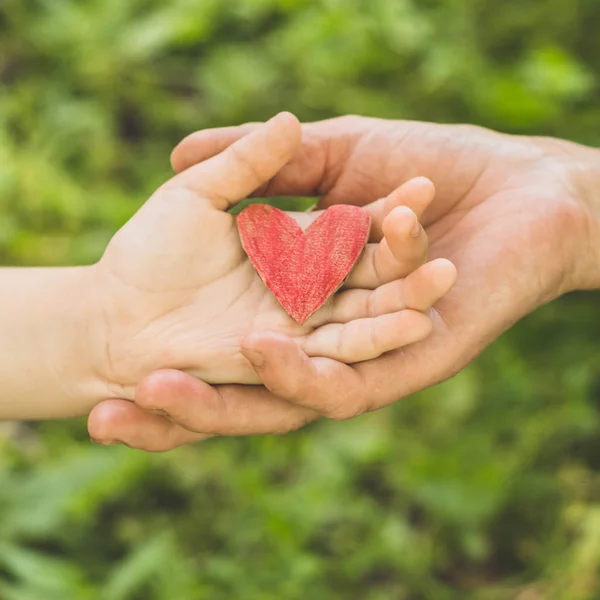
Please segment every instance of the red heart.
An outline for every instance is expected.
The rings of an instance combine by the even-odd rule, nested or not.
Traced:
[[[370,214],[358,207],[347,205],[336,205],[329,208],[304,231],[293,219],[284,212],[270,205],[254,204],[243,210],[237,217],[237,223],[243,248],[262,279],[288,314],[298,323],[303,323],[338,289],[358,259],[367,241],[370,225]]]

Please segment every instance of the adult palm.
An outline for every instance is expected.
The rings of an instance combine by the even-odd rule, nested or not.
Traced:
[[[209,386],[177,371],[157,371],[138,385],[135,404],[108,404],[97,406],[89,422],[93,438],[117,440],[148,450],[163,450],[210,435],[237,435],[291,431],[320,416],[343,420],[384,406],[457,373],[487,345],[526,313],[570,290],[598,286],[598,249],[592,244],[599,236],[598,219],[589,218],[593,208],[585,200],[594,183],[587,180],[586,163],[599,160],[592,150],[559,140],[510,136],[467,125],[444,125],[353,117],[346,117],[304,125],[302,149],[268,184],[255,191],[255,196],[312,195],[321,197],[320,204],[348,203],[363,205],[385,196],[409,178],[422,175],[432,180],[438,193],[420,217],[429,237],[431,257],[447,257],[456,265],[459,276],[454,289],[435,306],[433,332],[426,340],[352,367],[327,359],[308,359],[292,342],[279,335],[258,335],[246,340],[246,355],[266,386]],[[172,163],[178,172],[212,156],[255,128],[255,123],[237,127],[200,131],[186,138],[173,152]],[[159,409],[169,416],[160,416],[147,409]],[[410,206],[419,215],[424,207]]]

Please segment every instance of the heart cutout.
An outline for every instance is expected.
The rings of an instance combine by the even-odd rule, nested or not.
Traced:
[[[272,206],[261,203],[247,206],[237,217],[237,225],[243,247],[259,275],[284,309],[297,323],[302,324],[339,288],[358,259],[367,241],[370,227],[370,214],[358,207],[347,205],[336,205],[329,208],[304,231],[288,214]]]

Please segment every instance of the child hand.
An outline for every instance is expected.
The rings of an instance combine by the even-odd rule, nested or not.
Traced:
[[[95,269],[94,280],[102,326],[96,332],[95,357],[109,397],[134,399],[136,384],[152,371],[163,368],[183,370],[210,383],[260,383],[255,371],[239,349],[244,338],[255,344],[262,331],[280,332],[292,338],[308,356],[322,356],[348,362],[364,361],[427,336],[431,326],[426,310],[454,284],[454,267],[445,260],[436,260],[415,270],[425,259],[427,245],[423,230],[418,225],[416,238],[410,234],[417,217],[400,204],[407,193],[422,193],[424,206],[433,194],[427,180],[412,180],[389,197],[368,207],[373,216],[372,238],[381,242],[369,244],[343,289],[301,326],[288,316],[260,279],[241,247],[234,217],[225,211],[271,178],[288,162],[300,143],[300,125],[294,117],[283,113],[218,155],[179,174],[160,188],[115,236]],[[299,220],[315,216],[299,215]],[[411,273],[404,281],[397,279]]]

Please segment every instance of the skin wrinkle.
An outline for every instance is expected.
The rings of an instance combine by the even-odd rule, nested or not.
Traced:
[[[376,251],[371,253],[371,257],[372,269],[375,274],[377,281],[383,281],[384,279],[381,274],[380,261],[380,253]]]
[[[134,282],[125,280],[124,276],[121,272],[117,272],[116,267],[122,268],[123,264],[122,260],[113,265],[111,259],[113,254],[122,254],[126,257],[137,249],[138,243],[133,244],[127,239],[123,240],[122,229],[113,239],[104,255],[98,264],[104,269],[109,269],[116,280],[124,287],[137,292],[148,294],[163,295],[167,293],[175,294],[180,293],[185,293],[197,290],[198,286],[205,283],[203,279],[196,280],[185,286],[179,285],[166,290],[164,289],[155,289],[147,285],[142,285],[138,279]],[[227,220],[227,228],[222,234],[225,238],[233,234],[233,228],[235,225],[235,220],[229,216]],[[245,258],[241,249],[238,253],[240,261]],[[147,243],[151,243],[150,239]]]
[[[479,171],[473,179],[472,183],[468,186],[465,192],[460,196],[455,205],[455,207],[460,205],[464,202],[468,204],[468,199],[471,194],[475,191],[478,185],[486,172],[491,160],[489,154],[484,160],[481,166]],[[466,150],[463,148],[463,154]]]
[[[346,170],[346,182],[349,178],[352,183],[352,187],[355,191],[353,195],[356,196],[356,190],[361,190],[360,196],[372,200],[376,200],[376,197],[373,197],[374,192],[372,182],[372,172],[370,166],[370,161],[365,161],[357,160],[357,153],[361,151],[365,145],[368,145],[370,136],[377,139],[378,135],[374,132],[371,134],[366,134],[366,139],[362,138],[354,147],[348,158],[348,164],[355,164],[351,174]],[[399,179],[394,186],[400,185],[401,181]]]
[[[335,351],[337,355],[343,358],[345,354],[343,350],[346,346],[346,339],[349,335],[351,324],[349,326],[343,329],[341,335],[339,335],[336,342]]]
[[[338,186],[339,181],[346,173],[347,166],[351,161],[366,132],[365,119],[354,115],[347,115],[330,120],[330,132],[327,137],[326,154],[324,164],[324,171],[325,175],[322,179],[323,183],[329,172],[330,180],[325,191],[330,190]],[[313,123],[312,125],[315,129],[319,129],[319,123]]]
[[[119,379],[114,374],[116,369],[112,356],[112,352],[110,348],[111,339],[110,328],[105,318],[105,329],[107,332],[105,348],[107,364],[109,369],[108,373],[113,373],[112,377],[107,375],[111,392],[115,397],[132,399],[132,394],[131,390],[135,388],[136,380],[125,381],[122,385],[114,383]],[[185,307],[177,306],[173,307],[169,306],[160,314],[153,316],[152,320],[144,326],[138,332],[133,335],[132,339],[143,339],[151,328],[156,324],[168,317],[175,311],[179,311],[183,308],[186,309],[193,305],[193,301],[190,301]],[[248,261],[242,257],[240,261],[229,273],[221,279],[226,279],[234,275],[237,270],[245,265]],[[170,330],[167,328],[153,335],[154,338],[166,337],[168,340]],[[233,299],[230,306],[235,306],[243,297],[249,289],[249,287]],[[190,370],[184,364],[172,366],[188,371]],[[215,321],[216,317],[212,317],[205,324],[210,325]],[[249,272],[253,276],[250,285],[256,280],[254,272]],[[122,282],[118,276],[109,267],[110,272]],[[197,296],[200,292],[196,289],[194,295]],[[225,308],[226,313],[229,308]],[[113,391],[118,393],[113,394]]]
[[[546,226],[541,228],[539,220],[531,221],[528,224],[526,239],[539,237],[535,235],[543,230],[544,234],[540,237],[539,249],[546,244],[549,238],[560,240],[561,245],[569,244],[571,237],[562,235],[564,223],[563,217],[569,218],[568,214],[563,214],[562,208],[557,205],[554,193],[546,196],[534,191],[533,195],[528,199],[528,203],[534,200],[538,202],[548,202],[548,209],[544,215],[543,220]],[[537,306],[545,301],[549,301],[561,293],[565,286],[565,278],[568,278],[569,268],[562,269],[557,269],[553,274],[549,274],[547,281],[541,280],[542,272],[534,269],[535,276],[539,278],[537,288],[540,292],[535,295],[535,302]],[[554,290],[550,296],[546,297],[540,291],[544,289],[550,289]],[[554,244],[541,254],[557,252]],[[575,253],[565,250],[563,252],[564,256],[569,256],[573,257]],[[548,229],[554,230],[558,228],[554,236],[548,236]],[[557,209],[560,214],[554,214]]]
[[[294,385],[285,388],[284,397],[286,400],[291,397],[296,398],[308,398],[316,393],[311,388],[312,377],[305,380],[301,378],[297,378],[292,381],[294,381]],[[313,363],[307,361],[304,357],[300,357],[303,364],[304,370],[314,373],[315,369]]]
[[[332,402],[329,410],[325,417],[338,421],[342,421],[357,417],[365,412],[364,403],[357,394],[352,394],[346,399],[341,398],[339,402]]]
[[[209,402],[209,416],[208,421],[213,424],[213,427],[209,427],[206,429],[210,432],[214,427],[214,423],[218,421],[220,416],[228,417],[229,415],[234,416],[238,419],[240,415],[231,415],[236,412],[231,410],[231,404],[226,396],[224,396],[218,388],[216,389],[214,389],[214,395],[211,395],[211,402]]]
[[[458,329],[456,323],[453,327],[453,329],[449,329],[449,331],[453,331],[457,333],[466,330],[465,326],[468,322],[463,320],[463,326]],[[462,264],[460,260],[456,260],[459,271],[465,271],[465,267]],[[441,315],[444,310],[445,302],[441,302],[443,303],[438,304],[438,311]],[[459,278],[457,285],[458,289],[461,284],[461,278]],[[468,327],[468,330],[472,329],[472,327]],[[459,324],[461,321],[459,318]],[[446,321],[446,319],[443,320]],[[451,309],[454,310],[456,309]]]
[[[320,164],[322,165],[320,174],[316,178],[315,183],[309,193],[319,196],[328,191],[330,186],[325,180],[328,173],[334,172],[331,166],[331,136],[327,137],[324,142],[315,140],[313,136],[309,132],[307,136],[309,143],[306,150],[300,150],[305,153],[305,162],[308,164]],[[323,160],[318,160],[319,152],[323,154]],[[318,157],[311,156],[313,153]],[[337,181],[334,174],[334,181]]]
[[[295,431],[320,418],[320,415],[308,409],[304,409],[302,412],[302,417],[297,419],[297,420],[294,424],[290,426],[290,421],[283,418],[277,422],[277,426],[273,428],[265,429],[264,434],[270,434],[283,435],[290,432]],[[297,405],[284,398],[280,398],[280,400],[285,406],[291,410],[297,410]],[[240,435],[246,435],[245,430]]]
[[[410,159],[411,150],[404,150],[416,136],[416,138],[413,143],[415,148],[424,147],[430,148],[436,146],[436,162],[443,162],[444,149],[448,145],[451,138],[451,133],[449,130],[445,135],[445,139],[443,138],[437,142],[431,145],[426,143],[427,134],[431,134],[431,128],[427,125],[424,130],[420,127],[418,123],[412,123],[406,135],[402,136],[400,140],[399,149],[405,154],[407,163]],[[433,181],[436,191],[436,195],[442,195],[444,192],[444,185],[445,177],[440,181]],[[426,213],[423,217],[423,223],[424,227],[429,227],[431,217]]]
[[[336,144],[335,149],[333,143],[334,137],[331,133],[326,139],[325,146],[325,159],[323,162],[323,174],[318,188],[318,195],[326,194],[321,200],[328,205],[338,203],[344,203],[343,192],[344,182],[348,177],[352,178],[354,176],[348,174],[347,165],[352,163],[352,160],[360,147],[361,139],[351,134],[344,136],[345,146],[344,151],[338,147],[340,140],[336,138]],[[332,165],[336,164],[333,158],[334,150],[339,154],[337,163],[343,165],[335,170]],[[354,117],[341,117],[340,119],[354,120]],[[329,181],[325,182],[329,173]],[[336,200],[339,195],[341,200]]]
[[[101,260],[99,264],[115,279],[117,280],[119,285],[123,286],[124,288],[128,288],[138,293],[162,295],[166,293],[173,293],[171,294],[192,292],[197,290],[198,285],[197,283],[182,287],[173,289],[169,291],[152,289],[141,285],[137,282],[134,283],[125,281],[121,275],[115,271],[114,266],[110,264],[110,262]]]
[[[103,328],[106,333],[104,348],[105,362],[104,379],[112,397],[119,398],[129,398],[127,391],[132,382],[126,382],[122,384],[117,383],[119,379],[116,375],[116,368],[111,345],[111,340],[114,335],[111,325],[111,321],[108,316],[108,307],[106,303],[100,302],[101,307],[100,312],[103,323]],[[124,284],[109,264],[107,270],[110,275],[118,280],[122,285]],[[103,289],[99,285],[98,289]]]
[[[261,185],[258,182],[263,181],[264,177],[262,177],[259,168],[252,161],[248,160],[247,156],[234,145],[233,144],[230,148],[232,154],[243,169],[250,173],[251,178],[257,182],[257,185]],[[228,201],[227,209],[237,202],[239,198],[233,198]]]
[[[343,171],[341,171],[336,174],[332,166],[332,147],[333,139],[331,135],[330,135],[325,138],[324,144],[324,159],[322,162],[322,171],[317,181],[316,188],[317,195],[320,196],[325,193],[327,194],[330,189],[334,188]],[[329,173],[331,182],[326,182],[326,178]]]
[[[464,214],[463,212],[463,216],[464,218]],[[456,224],[455,225],[456,227]]]
[[[196,196],[200,193],[207,195],[209,190],[204,190],[199,187],[193,187],[188,183],[182,185],[180,184],[174,185],[172,189],[178,191],[184,189]],[[221,205],[227,208],[231,208],[231,202],[229,198],[221,194],[211,192],[211,197]]]
[[[369,337],[370,345],[374,352],[377,347],[376,340],[377,336],[376,327],[376,320],[375,322],[374,320],[370,322],[369,329]]]
[[[377,312],[374,305],[376,305],[377,297],[377,290],[375,292],[366,296],[365,301],[365,305],[366,313],[369,317],[373,317]]]
[[[456,171],[460,168],[461,160],[461,156],[472,141],[467,134],[456,138],[451,137],[450,130],[446,137],[439,146],[437,152],[440,159],[447,153],[447,148],[457,144],[457,139],[461,141],[458,142],[457,156],[453,156],[452,165],[447,171],[447,174],[441,179],[436,188],[441,194],[446,186],[448,181],[456,178]],[[480,169],[471,182],[462,193],[456,195],[456,199],[450,204],[448,212],[452,212],[464,202],[468,196],[476,187],[484,173],[485,166],[481,165]],[[454,126],[460,131],[462,126]]]
[[[249,293],[253,286],[258,283],[256,274],[250,265],[249,261],[246,257],[241,255],[239,263],[232,268],[222,279],[226,279],[235,276],[236,272],[244,267],[248,267],[248,284],[240,290],[240,293],[234,296],[228,304],[224,308],[223,312],[227,312],[240,302],[247,293]],[[205,325],[212,325],[217,317],[216,315],[209,318]],[[195,293],[197,298],[201,293],[198,289]]]
[[[409,123],[403,133],[398,139],[393,139],[397,136],[390,136],[392,129],[396,123],[392,124],[384,130],[386,139],[390,138],[394,140],[389,151],[387,152],[382,169],[385,180],[390,181],[394,181],[398,180],[398,175],[395,166],[391,165],[397,160],[396,153],[400,152],[405,155],[404,149],[407,143],[410,139],[415,126],[413,123]]]
[[[252,320],[252,331],[260,331],[263,327],[262,323],[258,319],[259,315],[261,315],[263,311],[264,305],[272,302],[268,292],[268,289],[265,284],[260,277],[254,277],[254,285],[260,287],[263,291],[262,297],[260,302]]]
[[[302,398],[306,396],[306,391],[303,387],[304,381],[298,377],[293,377],[278,381],[279,383],[271,386],[271,392],[287,401],[288,397]],[[301,368],[310,370],[311,365],[307,364],[305,360],[301,357]],[[289,361],[286,361],[286,365],[289,369]]]
[[[451,236],[454,230],[458,228],[465,217],[469,216],[469,213],[472,208],[468,203],[464,208],[460,208],[462,201],[475,191],[476,185],[483,179],[484,168],[475,176],[475,183],[469,187],[464,193],[452,206],[452,212],[456,212],[456,218],[449,221],[445,229],[441,234],[437,234],[437,230],[441,228],[434,222],[428,230],[428,234],[431,244],[436,246],[440,243],[443,243],[444,238]],[[507,176],[506,181],[499,186],[504,190],[511,176]],[[489,157],[486,162],[489,166]]]
[[[559,177],[573,206],[574,212],[583,208],[583,213],[579,214],[577,226],[582,232],[582,238],[585,242],[587,252],[572,251],[572,257],[582,254],[597,258],[591,261],[592,266],[600,264],[600,252],[595,252],[592,240],[600,238],[600,205],[595,206],[598,214],[594,215],[593,204],[589,199],[591,190],[600,188],[600,176],[595,183],[591,173],[599,173],[598,169],[590,168],[590,165],[583,161],[583,149],[580,145],[565,141],[542,138],[544,144],[552,146],[552,156],[543,156],[540,162],[541,167],[546,162],[550,163],[552,169]],[[577,268],[578,262],[574,259],[571,270],[573,274],[570,281],[566,272],[561,288],[567,290],[581,286],[584,289],[592,289],[600,285],[600,274],[596,282],[591,282],[587,276],[579,274],[578,272],[594,272],[595,269],[588,264],[585,268]],[[556,151],[556,146],[566,151],[570,159],[568,166],[578,174],[576,181],[568,176],[568,168],[564,165]],[[583,206],[577,202],[577,198],[585,198]],[[599,158],[600,151],[596,149],[591,149]],[[589,158],[586,151],[585,156]]]

